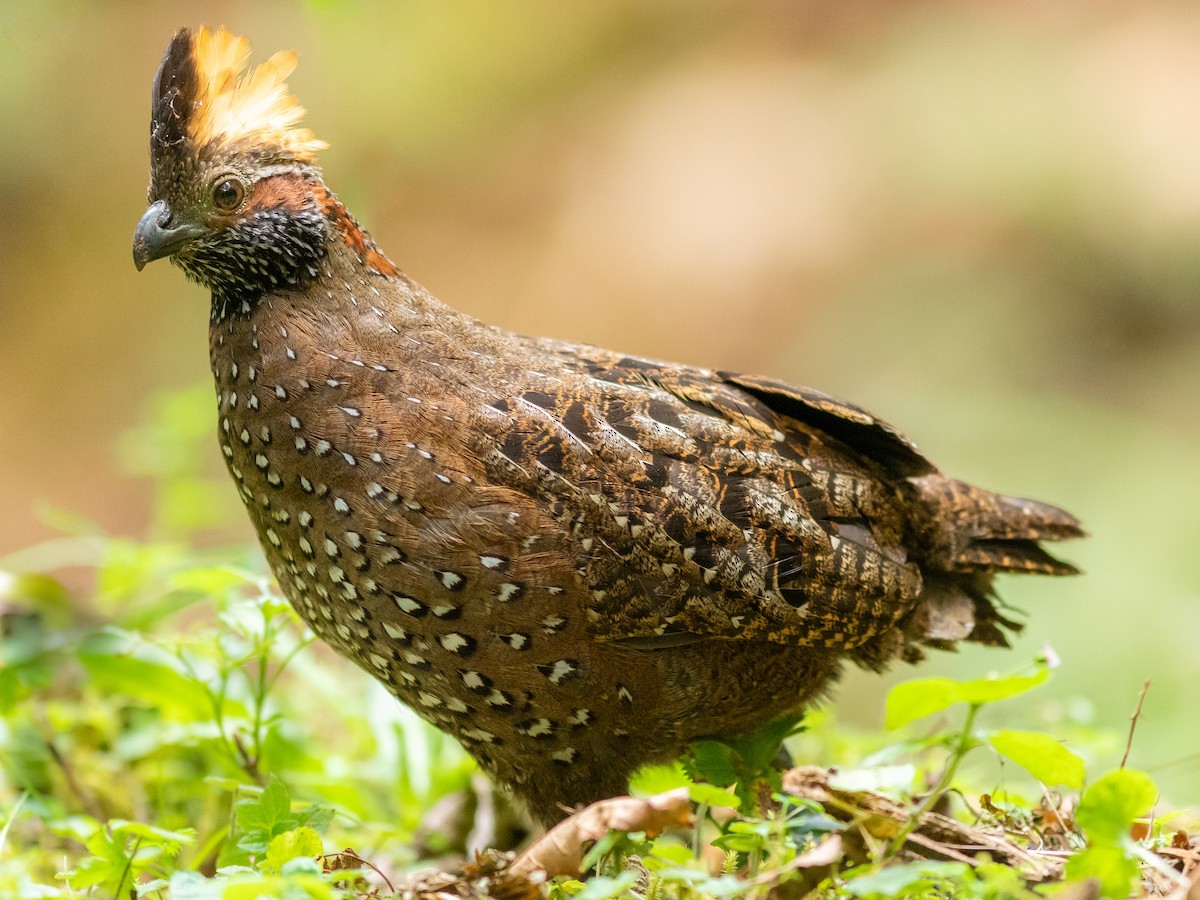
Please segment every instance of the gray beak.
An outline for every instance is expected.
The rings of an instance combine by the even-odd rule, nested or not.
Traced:
[[[139,272],[150,261],[175,254],[189,241],[203,233],[204,229],[199,226],[187,223],[179,223],[172,225],[172,211],[164,200],[156,200],[145,212],[137,225],[133,241],[133,260]]]

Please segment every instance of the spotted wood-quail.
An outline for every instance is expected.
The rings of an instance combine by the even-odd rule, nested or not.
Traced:
[[[491,328],[442,304],[396,268],[326,186],[314,158],[325,145],[297,125],[303,111],[284,85],[295,57],[282,52],[243,76],[250,46],[224,30],[181,30],[171,41],[153,87],[150,206],[137,226],[132,253],[138,267],[165,256],[211,291],[210,358],[218,392],[220,446],[283,591],[314,630],[430,721],[452,734],[543,821],[560,817],[563,808],[620,792],[637,765],[670,757],[698,736],[732,737],[800,708],[830,684],[844,659],[872,668],[961,640],[1003,645],[1008,622],[992,602],[993,572],[1070,573],[1036,543],[1081,535],[1076,519],[1052,506],[992,493],[942,476],[901,433],[856,406],[772,379],[670,364]]]

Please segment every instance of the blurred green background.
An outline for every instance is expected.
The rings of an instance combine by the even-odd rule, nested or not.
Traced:
[[[224,24],[251,37],[257,62],[283,47],[301,53],[292,84],[316,133],[333,144],[322,160],[328,180],[397,264],[447,302],[497,325],[685,362],[771,374],[850,398],[898,424],[947,472],[991,487],[1053,501],[1080,515],[1094,537],[1064,552],[1088,573],[1070,581],[1006,579],[1003,596],[1030,614],[1016,652],[982,651],[932,657],[922,673],[970,675],[1016,666],[1050,644],[1065,662],[1038,707],[1050,731],[1081,721],[1114,730],[1114,765],[1142,680],[1153,679],[1131,758],[1164,786],[1167,804],[1200,806],[1200,138],[1200,6],[1183,3],[1029,2],[544,2],[246,3],[7,2],[0,5],[0,498],[0,558],[55,534],[49,508],[81,515],[113,534],[143,535],[155,514],[150,472],[197,468],[205,478],[224,478],[207,414],[179,413],[204,439],[201,453],[147,443],[136,427],[172,391],[207,397],[207,296],[164,263],[137,274],[129,257],[132,230],[145,205],[150,82],[169,37],[181,24]],[[252,539],[232,489],[185,477],[175,505],[192,509],[205,543]],[[879,727],[885,680],[854,673],[838,691],[837,716],[849,726]]]

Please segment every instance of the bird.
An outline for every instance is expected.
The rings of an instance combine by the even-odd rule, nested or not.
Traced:
[[[699,738],[733,739],[822,699],[847,662],[875,671],[963,641],[1002,646],[1020,626],[994,594],[996,573],[1073,574],[1040,543],[1081,537],[1080,521],[1053,505],[991,492],[945,476],[898,430],[855,404],[774,378],[677,364],[503,330],[444,305],[392,262],[326,184],[316,156],[328,146],[300,123],[305,112],[286,85],[296,54],[282,51],[249,70],[249,41],[222,28],[181,28],[169,43],[152,88],[149,205],[136,227],[132,253],[137,268],[164,257],[211,293],[209,341],[221,452],[282,592],[313,631],[432,724],[450,734],[541,823],[553,823],[580,805],[623,793],[636,767],[673,759]]]

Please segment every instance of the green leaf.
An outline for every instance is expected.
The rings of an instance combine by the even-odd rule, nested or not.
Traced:
[[[886,728],[894,729],[926,716],[943,711],[960,702],[977,706],[1020,695],[1043,684],[1050,677],[1050,669],[1043,664],[1033,675],[987,678],[960,682],[946,678],[922,678],[903,682],[893,687],[886,698]]]
[[[722,742],[707,740],[693,742],[691,747],[696,773],[706,782],[718,785],[730,785],[739,781],[735,766],[732,748]]]
[[[1149,810],[1157,800],[1158,792],[1154,780],[1139,770],[1123,769],[1108,773],[1093,784],[1084,792],[1076,811],[1076,822],[1093,844],[1115,844],[1125,840],[1135,819]]]
[[[958,683],[946,678],[919,678],[897,684],[889,691],[886,702],[885,724],[888,729],[894,729],[926,716],[946,710],[959,701]]]
[[[962,682],[959,686],[959,700],[974,705],[980,705],[1021,695],[1045,683],[1050,678],[1050,668],[1041,666],[1034,674],[1026,676],[1012,676],[1001,678],[988,678]]]
[[[169,883],[170,887],[170,897],[174,900],[221,900],[221,886],[217,881],[206,878],[200,873],[188,870],[172,872]]]
[[[162,845],[187,844],[193,843],[195,839],[195,829],[187,828],[180,830],[169,830],[143,823],[123,820],[110,820],[109,824],[114,834],[132,835],[142,839],[142,845],[150,842]]]
[[[86,669],[96,686],[104,693],[121,695],[146,702],[174,717],[186,721],[203,721],[211,716],[212,707],[202,685],[178,672],[166,664],[126,655],[85,652],[77,653],[78,659]],[[245,713],[240,704],[229,703],[227,713],[234,715]]]
[[[802,716],[792,715],[768,721],[742,737],[727,741],[741,757],[747,772],[756,774],[764,771],[772,764],[786,738],[803,730],[799,725]]]
[[[267,786],[263,791],[259,800],[259,804],[268,829],[273,829],[278,824],[290,817],[291,805],[288,789],[279,777],[271,773]]]
[[[740,798],[735,794],[712,785],[706,784],[693,784],[688,789],[689,798],[694,802],[716,807],[729,807],[737,809],[741,802]]]
[[[611,898],[625,895],[627,891],[637,880],[637,874],[632,871],[625,871],[614,877],[596,876],[589,879],[575,896],[576,900],[607,900]]]
[[[268,869],[275,872],[283,871],[284,864],[296,858],[310,858],[320,855],[323,851],[323,846],[318,833],[306,825],[275,836],[270,842],[266,859]]]
[[[1067,859],[1065,870],[1066,880],[1076,882],[1094,879],[1099,883],[1100,893],[1103,897],[1121,900],[1129,896],[1136,880],[1140,877],[1138,862],[1118,846],[1110,845],[1093,845]]]
[[[1085,767],[1082,759],[1049,736],[1032,732],[1006,730],[991,734],[990,742],[997,751],[1028,771],[1037,780],[1047,785],[1062,785],[1077,789],[1082,787],[1085,775]]]
[[[877,872],[848,878],[842,888],[850,895],[856,897],[890,897],[917,895],[908,893],[920,889],[920,896],[926,896],[936,882],[961,881],[970,869],[965,863],[926,860],[887,867]]]
[[[681,787],[691,787],[694,783],[684,770],[682,764],[677,761],[670,765],[648,765],[638,769],[630,779],[630,789],[637,794],[647,796],[661,793]]]

